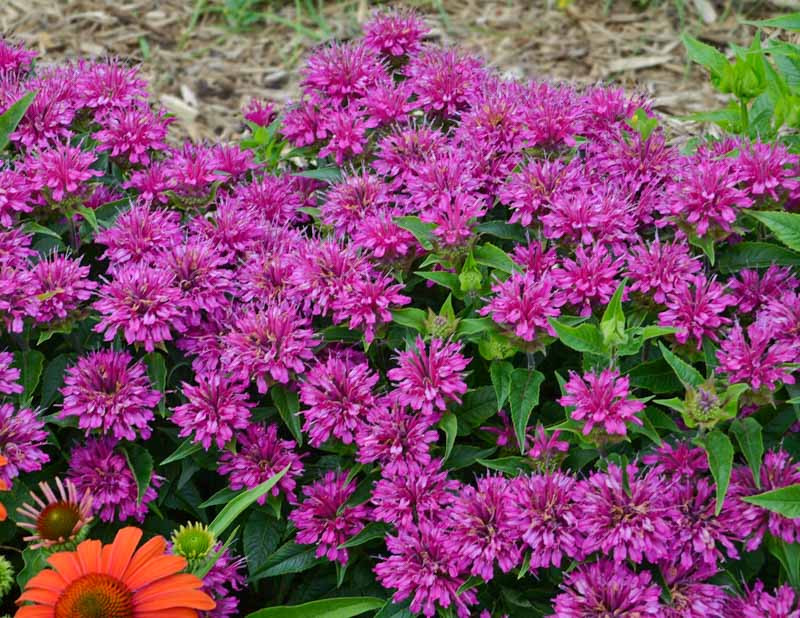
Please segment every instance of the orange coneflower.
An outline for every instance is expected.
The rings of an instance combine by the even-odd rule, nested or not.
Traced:
[[[17,603],[32,602],[17,611],[16,618],[197,618],[198,610],[213,610],[216,604],[208,595],[200,590],[203,582],[194,575],[181,573],[187,563],[183,557],[166,554],[166,540],[160,536],[154,537],[136,550],[143,531],[134,527],[126,527],[118,532],[113,544],[103,546],[100,541],[88,540],[79,544],[75,552],[59,552],[51,555],[47,561],[52,568],[43,570],[29,581]]]
[[[18,513],[31,521],[18,521],[19,526],[28,530],[33,534],[24,538],[25,541],[32,542],[32,548],[45,547],[51,548],[57,545],[72,543],[72,547],[62,547],[58,549],[74,549],[74,543],[83,539],[87,530],[86,526],[92,519],[91,513],[92,497],[87,488],[81,498],[78,497],[78,491],[70,479],[63,482],[58,477],[54,480],[58,490],[57,496],[48,483],[42,481],[39,485],[44,501],[34,491],[29,492],[35,503],[34,505],[27,503],[17,509]]]
[[[0,522],[7,520],[7,510],[5,506],[0,502]],[[8,484],[4,479],[0,479],[0,491],[6,491],[10,488]],[[5,456],[0,455],[0,469],[9,463]]]

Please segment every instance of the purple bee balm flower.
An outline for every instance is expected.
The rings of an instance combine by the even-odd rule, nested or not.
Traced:
[[[532,436],[529,430],[529,437],[531,445],[526,454],[530,458],[543,465],[545,469],[557,464],[565,455],[569,451],[570,445],[568,441],[560,440],[561,430],[553,430],[551,435],[549,435],[542,424],[537,424]]]
[[[751,196],[759,198],[770,197],[773,201],[778,201],[787,193],[791,193],[797,190],[800,184],[796,179],[799,159],[797,155],[790,154],[782,144],[771,144],[758,142],[748,143],[743,140],[740,145],[737,166],[741,176],[741,180],[746,186]]]
[[[82,105],[94,109],[96,117],[101,117],[107,112],[115,108],[130,108],[140,106],[147,98],[146,81],[138,77],[139,67],[127,67],[113,60],[82,65],[82,70],[78,80],[77,89],[81,93]]]
[[[336,43],[320,48],[309,57],[303,70],[304,76],[302,87],[313,99],[326,102],[330,101],[338,106],[362,97],[367,96],[372,86],[386,77],[386,72],[378,56],[368,47],[360,42],[355,43]]]
[[[36,52],[25,48],[22,44],[13,45],[3,40],[0,40],[0,71],[12,73],[20,71],[27,71],[30,67],[34,58],[38,55]]]
[[[530,569],[560,567],[565,557],[580,560],[583,556],[582,546],[583,538],[577,528],[577,521],[581,513],[574,499],[576,484],[575,478],[558,471],[518,477],[512,481],[513,492],[508,505],[509,524],[515,527],[521,540],[531,548],[530,561]]]
[[[393,474],[396,468],[404,469],[410,464],[414,463],[423,468],[430,463],[430,445],[438,440],[438,434],[431,426],[430,420],[423,416],[409,413],[403,405],[386,398],[378,401],[368,412],[367,420],[361,423],[356,434],[356,443],[358,447],[358,462],[363,463],[379,462],[385,474]]]
[[[647,244],[642,242],[631,247],[627,256],[627,270],[626,275],[632,282],[629,290],[651,296],[658,304],[665,304],[667,294],[673,293],[689,278],[702,270],[702,265],[700,261],[691,257],[687,243],[662,243],[657,239]]]
[[[379,82],[371,89],[368,97],[362,100],[363,110],[367,117],[370,125],[377,127],[395,124],[407,123],[409,113],[413,108],[413,104],[408,102],[410,95],[410,90],[406,82],[396,83],[386,79]]]
[[[148,511],[147,504],[158,497],[157,490],[163,479],[153,473],[140,501],[138,499],[138,489],[136,480],[125,456],[114,449],[118,442],[109,436],[102,438],[89,438],[84,445],[74,447],[68,460],[69,464],[68,478],[76,487],[80,495],[86,492],[93,496],[92,507],[93,511],[103,522],[122,522],[133,516],[139,523],[143,522]]]
[[[238,608],[239,602],[234,593],[243,589],[247,580],[242,572],[247,561],[243,557],[235,558],[230,549],[223,549],[222,543],[217,542],[210,552],[217,556],[209,571],[202,578],[203,585],[201,589],[212,597],[216,603],[216,607],[212,610],[199,612],[200,618],[230,618],[239,615]]]
[[[28,267],[28,258],[35,256],[38,253],[30,249],[32,237],[21,230],[17,228],[5,229],[0,228],[0,266],[6,266],[15,269],[24,269]]]
[[[7,463],[0,468],[0,480],[6,483],[7,487],[11,487],[11,481],[22,472],[28,473],[41,470],[43,465],[51,459],[42,449],[47,443],[48,433],[44,428],[45,424],[37,412],[29,408],[15,409],[11,403],[2,403],[0,407],[0,455],[6,459]]]
[[[785,292],[779,296],[767,300],[763,308],[756,317],[770,325],[775,337],[780,340],[790,341],[796,345],[800,344],[800,294],[796,292]]]
[[[323,122],[323,113],[311,102],[307,100],[288,108],[284,115],[281,132],[292,145],[298,148],[311,145],[317,141],[324,139],[328,134]],[[330,111],[326,109],[325,114]]]
[[[364,171],[360,174],[346,176],[343,181],[333,186],[326,196],[325,200],[320,209],[320,217],[325,224],[333,226],[335,232],[342,234],[351,234],[356,231],[365,217],[376,210],[389,204],[389,195],[387,185],[379,178]]]
[[[376,405],[376,399],[372,390],[380,377],[370,369],[368,363],[358,363],[332,354],[324,361],[320,361],[307,372],[305,380],[300,387],[300,401],[309,408],[301,411],[305,419],[303,430],[308,433],[310,445],[318,447],[333,435],[346,444],[352,443],[359,427],[366,419],[368,411]]]
[[[365,249],[375,258],[391,262],[407,255],[411,250],[417,246],[417,241],[410,232],[398,226],[394,219],[394,213],[388,209],[381,209],[374,213],[364,218],[353,232],[352,239],[352,247],[360,249]]]
[[[796,289],[800,282],[793,274],[790,268],[772,265],[762,274],[755,270],[747,269],[741,270],[727,282],[727,287],[736,300],[737,311],[741,313],[748,313],[761,308],[771,299],[780,297],[784,292]]]
[[[273,304],[263,308],[247,310],[234,320],[232,330],[224,336],[225,347],[222,359],[230,371],[248,384],[254,377],[260,394],[266,394],[270,380],[287,385],[290,379],[290,371],[301,374],[305,369],[305,363],[314,357],[313,347],[318,343],[307,319],[299,316],[294,308],[286,304]]]
[[[0,261],[0,318],[10,332],[19,333],[23,331],[24,317],[37,317],[39,302],[36,296],[36,289],[33,275],[25,269],[25,264],[14,265],[15,260],[10,255],[8,261]]]
[[[716,492],[715,485],[705,478],[689,478],[680,479],[674,489],[671,501],[679,513],[671,541],[673,552],[668,558],[685,569],[702,564],[714,571],[725,558],[719,547],[723,548],[729,558],[738,559],[739,555],[733,543],[741,539],[731,522],[727,521],[724,514],[719,517],[715,516]]]
[[[495,561],[505,574],[519,564],[521,557],[516,531],[511,518],[511,505],[508,499],[511,492],[510,482],[502,476],[489,476],[477,479],[476,488],[469,485],[463,486],[448,512],[451,522],[452,535],[448,535],[448,541],[453,544],[452,551],[454,555],[460,555],[463,561],[463,568],[473,575],[488,581],[493,578]]]
[[[696,341],[698,351],[702,346],[703,337],[707,337],[715,341],[719,340],[717,334],[721,326],[729,324],[731,320],[721,315],[727,308],[735,304],[735,299],[725,291],[724,287],[713,279],[707,279],[701,274],[687,279],[672,292],[667,294],[666,305],[668,309],[659,314],[659,325],[678,328],[674,336],[680,344],[686,344],[691,338]]]
[[[175,274],[174,284],[182,293],[182,303],[186,308],[186,320],[191,325],[198,326],[203,319],[202,311],[214,315],[224,312],[230,306],[227,295],[233,293],[234,289],[230,271],[225,269],[228,260],[209,241],[202,239],[193,239],[184,243],[171,246],[162,258],[166,267]]]
[[[164,141],[168,131],[168,126],[175,119],[166,116],[164,109],[154,114],[147,107],[129,107],[110,110],[101,120],[102,129],[91,136],[98,141],[97,152],[110,151],[110,156],[116,158],[124,157],[126,161],[133,165],[140,164],[144,166],[149,165],[153,152],[167,150],[167,145]]]
[[[433,337],[428,348],[419,335],[412,350],[400,352],[397,356],[398,367],[392,369],[387,372],[387,377],[396,384],[394,394],[399,402],[421,412],[425,415],[434,416],[437,410],[442,411],[446,409],[446,398],[461,403],[460,396],[467,391],[463,371],[471,361],[461,354],[461,343],[446,341]]]
[[[475,161],[470,161],[467,153],[452,148],[443,151],[430,159],[420,163],[414,173],[407,178],[406,189],[410,195],[406,201],[409,211],[424,213],[431,211],[452,209],[451,202],[459,195],[461,200],[478,197],[481,184],[476,172]],[[472,206],[468,204],[462,209],[466,212]]]
[[[375,169],[380,175],[393,179],[391,184],[393,188],[399,188],[407,180],[415,177],[419,169],[430,160],[436,158],[438,153],[444,153],[447,143],[447,138],[439,131],[423,125],[418,127],[408,127],[398,128],[392,133],[384,137],[378,142],[373,165]]]
[[[217,167],[217,158],[215,150],[209,146],[193,144],[187,141],[181,149],[173,150],[166,161],[167,171],[173,179],[175,193],[182,197],[191,199],[196,198],[204,199],[208,196],[212,183],[225,179],[216,173]]]
[[[455,499],[454,492],[459,489],[458,481],[448,479],[446,471],[441,469],[442,460],[434,459],[424,466],[411,461],[406,466],[383,470],[383,478],[374,485],[371,502],[374,506],[371,516],[376,520],[394,524],[401,528],[409,526],[423,518],[434,521],[442,518],[446,512],[443,508],[452,504]]]
[[[737,188],[742,179],[742,174],[736,170],[737,164],[733,158],[713,158],[701,155],[687,160],[680,167],[682,177],[671,183],[668,196],[659,207],[662,214],[675,216],[679,221],[688,224],[700,238],[705,236],[711,228],[717,228],[730,233],[732,223],[736,220],[739,210],[752,206],[752,201],[744,190]]]
[[[56,202],[60,202],[67,198],[77,198],[89,192],[87,182],[94,177],[101,176],[103,172],[89,168],[96,160],[96,156],[90,151],[84,151],[79,147],[74,147],[67,144],[57,144],[56,146],[41,152],[38,157],[29,160],[27,172],[31,175],[34,184],[47,190],[49,198]]]
[[[235,379],[229,379],[217,373],[196,376],[197,385],[182,383],[183,394],[189,402],[174,408],[171,421],[180,427],[179,437],[192,436],[192,441],[201,444],[207,451],[213,442],[222,450],[233,436],[235,430],[248,428],[251,409],[256,405],[250,401],[246,392],[246,385]]]
[[[568,86],[556,86],[546,83],[531,83],[523,96],[527,105],[524,108],[524,120],[526,127],[524,134],[529,147],[557,148],[563,145],[571,146],[575,144],[574,136],[581,132],[583,111],[578,104],[577,95],[574,89]]]
[[[224,450],[220,456],[218,472],[229,476],[230,487],[234,490],[252,489],[269,479],[288,465],[290,469],[271,490],[272,496],[278,496],[282,491],[290,503],[295,503],[294,491],[296,486],[296,480],[303,472],[302,455],[295,453],[296,443],[292,440],[281,440],[278,435],[278,427],[275,423],[266,426],[262,424],[251,423],[245,430],[236,433],[238,447],[236,451]],[[261,496],[257,503],[264,505],[267,496]]]
[[[404,70],[411,90],[416,97],[415,104],[423,110],[449,118],[468,108],[470,96],[485,78],[485,71],[480,61],[476,58],[461,55],[455,50],[430,47],[415,55]]]
[[[71,137],[72,133],[70,127],[79,107],[75,67],[51,67],[39,72],[36,78],[27,82],[25,90],[37,93],[16,129],[9,137],[12,142],[24,145],[27,149],[48,148]],[[24,92],[19,92],[20,98]]]
[[[277,112],[273,103],[252,97],[242,111],[244,119],[260,127],[267,127],[277,118]]]
[[[800,356],[796,347],[789,342],[774,339],[772,326],[764,322],[756,321],[747,326],[747,342],[741,325],[737,322],[722,341],[717,356],[720,364],[716,371],[720,373],[727,373],[731,383],[742,382],[748,383],[754,391],[763,387],[773,392],[782,384],[794,384],[793,370],[785,365],[795,362]]]
[[[509,206],[512,212],[509,222],[513,223],[518,222],[525,226],[531,225],[545,211],[549,208],[558,197],[571,195],[586,184],[581,167],[575,159],[565,164],[560,160],[532,160],[518,172],[512,174],[505,185],[499,190],[498,199]]]
[[[777,450],[765,454],[760,472],[760,487],[756,487],[750,467],[736,467],[733,471],[729,490],[725,503],[729,525],[743,538],[747,539],[745,547],[748,551],[753,551],[759,547],[766,532],[788,543],[800,542],[800,519],[790,519],[780,514],[743,501],[741,498],[794,485],[800,483],[800,465],[793,461],[787,451]]]
[[[9,169],[2,169],[0,172],[0,224],[11,228],[14,224],[14,217],[16,213],[20,213],[29,212],[33,209],[33,205],[29,203],[31,188],[30,183],[23,173]]]
[[[560,405],[574,407],[570,415],[573,420],[584,421],[583,434],[588,435],[595,425],[602,425],[607,434],[627,435],[626,423],[631,422],[641,426],[643,422],[636,415],[644,409],[644,404],[640,401],[628,398],[630,382],[628,376],[621,376],[617,370],[605,369],[600,373],[589,372],[581,376],[573,371],[569,372],[570,378],[563,389],[567,394],[559,399]]]
[[[147,352],[153,352],[156,346],[173,339],[172,331],[185,332],[185,308],[182,302],[181,290],[177,288],[174,274],[160,268],[134,264],[122,266],[98,291],[99,300],[92,305],[102,316],[94,331],[104,333],[104,341],[112,341],[120,329],[129,345],[142,343]]]
[[[477,597],[473,589],[458,593],[466,578],[460,571],[461,556],[459,551],[448,537],[451,533],[438,522],[430,522],[423,520],[416,526],[400,528],[396,536],[386,535],[386,545],[391,555],[373,568],[382,587],[397,589],[392,598],[395,603],[399,603],[411,597],[410,611],[414,613],[422,612],[426,618],[432,618],[437,613],[437,606],[444,608],[454,606],[459,618],[471,617],[469,606],[477,603]]]
[[[60,255],[54,254],[49,257],[38,262],[31,272],[36,293],[39,300],[36,317],[37,322],[49,322],[66,319],[81,303],[90,299],[97,284],[89,279],[90,266],[81,266],[81,258],[75,259]]]
[[[698,447],[691,448],[686,442],[679,442],[674,446],[665,441],[654,453],[644,455],[641,460],[646,464],[653,467],[654,473],[671,478],[684,479],[692,479],[700,476],[708,470],[707,456],[704,450]]]
[[[66,370],[64,382],[65,386],[60,389],[64,397],[60,418],[77,417],[79,428],[85,429],[88,436],[92,430],[98,430],[105,435],[111,435],[117,439],[136,440],[138,432],[145,440],[152,434],[149,424],[153,419],[153,410],[162,397],[161,393],[153,389],[142,361],[132,362],[131,355],[123,351],[106,350],[93,352],[78,359],[77,363]]]
[[[727,618],[726,610],[727,593],[725,588],[704,582],[708,578],[714,575],[715,571],[702,567],[698,570],[692,567],[688,568],[671,567],[662,567],[662,572],[669,591],[669,604],[662,609],[664,618]]]
[[[419,51],[422,45],[422,40],[429,31],[423,19],[413,11],[401,10],[384,12],[375,12],[370,20],[363,25],[363,43],[369,49],[384,56],[397,57],[411,55]]]
[[[304,206],[303,197],[291,181],[286,178],[267,175],[251,182],[237,187],[233,194],[235,199],[245,204],[266,220],[278,224],[284,224],[294,219],[297,214],[298,209]]]
[[[558,261],[558,257],[554,248],[547,248],[546,245],[534,240],[524,245],[520,244],[515,247],[510,255],[512,259],[534,277],[541,278],[555,267]]]
[[[5,394],[21,394],[24,390],[22,385],[18,383],[20,376],[20,370],[10,366],[14,361],[14,356],[9,352],[3,350],[0,354],[0,393]]]
[[[395,282],[390,276],[382,274],[372,276],[356,278],[352,283],[351,289],[343,292],[333,303],[333,322],[340,323],[347,321],[350,329],[355,330],[363,330],[366,343],[372,343],[375,335],[375,328],[381,324],[392,322],[392,314],[390,308],[405,305],[411,303],[411,298],[400,293],[404,286]]]
[[[465,246],[473,234],[473,228],[476,221],[485,215],[487,208],[485,200],[482,196],[459,191],[449,196],[442,194],[436,202],[434,207],[422,210],[419,218],[425,223],[435,224],[432,233],[444,247],[452,247]]]
[[[217,180],[223,180],[227,175],[229,179],[240,180],[250,171],[258,168],[260,166],[255,162],[253,151],[247,149],[243,150],[237,145],[224,145],[218,144],[212,148],[211,153],[212,160],[211,164],[214,170],[224,175]]]
[[[593,304],[604,305],[608,303],[619,285],[618,277],[623,265],[623,258],[614,258],[603,245],[592,248],[588,254],[583,246],[579,246],[575,252],[575,259],[564,259],[562,264],[563,268],[554,270],[553,274],[557,285],[567,293],[567,302],[580,308],[580,314],[585,317],[591,315]]]
[[[488,299],[488,304],[479,310],[479,315],[491,315],[494,321],[502,325],[526,342],[534,341],[539,334],[544,333],[551,336],[557,335],[549,323],[548,318],[560,315],[560,308],[566,301],[566,295],[556,287],[554,278],[549,272],[540,276],[529,271],[523,272],[514,271],[505,281],[497,281],[492,287],[493,296]]]
[[[264,227],[252,224],[260,219],[254,207],[249,206],[235,199],[222,199],[218,200],[215,213],[210,218],[199,216],[192,220],[189,227],[191,232],[215,245],[218,251],[231,262],[259,248],[259,244],[263,239]]]
[[[133,189],[139,193],[139,202],[149,207],[152,203],[167,204],[170,198],[167,192],[173,188],[175,183],[164,161],[152,162],[146,169],[133,171],[128,180],[123,183],[122,188]]]
[[[757,580],[752,588],[744,590],[747,594],[743,597],[730,597],[726,606],[725,618],[800,618],[800,609],[796,593],[789,584],[784,584],[775,590],[773,595],[765,589],[763,582]]]
[[[579,515],[576,528],[585,538],[582,548],[587,555],[599,550],[617,562],[628,560],[640,564],[645,558],[652,563],[669,556],[673,534],[673,523],[679,516],[671,502],[667,483],[651,470],[639,476],[634,465],[629,466],[629,493],[623,486],[622,469],[609,463],[607,472],[595,472],[585,480],[578,483],[574,491],[574,497]]]
[[[328,471],[323,478],[303,488],[303,493],[306,497],[292,512],[288,517],[298,529],[296,543],[317,545],[316,555],[319,559],[324,556],[331,561],[336,561],[345,566],[348,560],[348,551],[338,547],[364,528],[368,513],[366,505],[345,506],[356,489],[356,484],[354,480],[347,481],[347,473]]]
[[[566,576],[561,588],[563,592],[554,598],[554,613],[549,618],[581,618],[615,616],[630,618],[663,617],[663,610],[659,601],[661,590],[657,584],[652,583],[651,574],[647,571],[637,574],[625,565],[601,558],[598,562],[583,564]]]
[[[95,238],[96,242],[107,247],[102,257],[109,260],[113,266],[118,267],[126,263],[152,263],[159,262],[159,252],[166,248],[181,244],[183,234],[180,224],[180,215],[176,211],[151,208],[143,203],[138,203],[119,215],[111,228],[99,232]]]
[[[367,142],[366,131],[375,126],[374,122],[364,117],[359,111],[352,108],[348,108],[341,110],[329,111],[323,121],[324,130],[330,137],[326,144],[319,151],[319,158],[333,155],[337,165],[342,166],[344,161],[362,153]]]

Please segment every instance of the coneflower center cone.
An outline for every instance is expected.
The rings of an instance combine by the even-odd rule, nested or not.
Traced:
[[[55,618],[133,618],[133,596],[131,592],[123,582],[112,576],[100,573],[92,573],[83,576],[71,583],[60,596],[55,606]]]

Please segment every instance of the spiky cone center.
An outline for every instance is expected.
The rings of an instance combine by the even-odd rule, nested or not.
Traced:
[[[14,581],[14,569],[9,560],[2,556],[0,556],[0,600],[6,596],[12,588]]]
[[[61,594],[54,608],[54,618],[133,618],[134,614],[133,601],[133,594],[123,582],[110,575],[99,573],[92,573],[83,576],[71,583]]]
[[[203,558],[211,551],[216,541],[215,537],[206,527],[201,524],[192,524],[194,525],[182,526],[173,534],[172,540],[175,553],[191,561]]]
[[[42,510],[36,521],[36,532],[41,539],[52,543],[63,542],[70,539],[81,519],[81,511],[79,505],[69,501],[59,501],[48,505]]]

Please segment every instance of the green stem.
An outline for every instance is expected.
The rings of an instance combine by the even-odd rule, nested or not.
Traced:
[[[741,99],[740,102],[740,108],[742,127],[742,133],[748,133],[749,127],[749,120],[747,104],[745,100]]]

